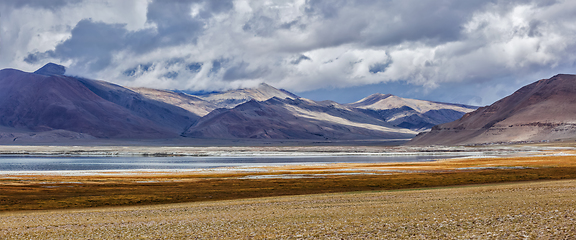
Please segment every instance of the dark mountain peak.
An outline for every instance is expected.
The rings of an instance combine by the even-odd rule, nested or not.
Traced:
[[[525,86],[519,89],[518,91],[535,88],[541,88],[545,85],[548,85],[545,87],[552,87],[563,84],[573,84],[575,83],[576,75],[570,74],[558,74],[548,79],[542,79],[531,84]]]
[[[559,85],[562,84],[567,84],[574,85],[576,82],[576,75],[568,74],[558,74],[549,79],[545,79],[541,80],[544,81],[548,84],[554,83]]]
[[[550,79],[559,78],[567,77],[572,78],[576,75],[570,74],[558,74],[554,76]]]
[[[47,76],[58,75],[64,75],[66,71],[66,69],[64,66],[53,63],[48,63],[33,73]]]

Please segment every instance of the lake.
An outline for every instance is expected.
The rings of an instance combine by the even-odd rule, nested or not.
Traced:
[[[356,155],[334,156],[275,156],[209,157],[183,156],[175,157],[152,157],[130,156],[41,156],[19,155],[10,155],[8,156],[0,156],[0,171],[67,171],[100,170],[159,170],[190,169],[202,169],[224,167],[245,167],[291,165],[325,164],[330,163],[369,163],[392,162],[422,162],[448,158],[461,157],[453,155],[449,156],[445,155],[438,156],[430,155]]]

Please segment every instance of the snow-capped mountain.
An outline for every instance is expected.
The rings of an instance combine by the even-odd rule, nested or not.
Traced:
[[[347,106],[356,108],[363,109],[365,113],[372,115],[396,126],[411,129],[415,131],[425,131],[436,125],[456,120],[463,116],[463,115],[476,109],[477,107],[459,104],[454,104],[421,100],[404,98],[388,94],[382,94],[378,93],[369,96],[354,103],[347,104]]]
[[[294,99],[299,97],[287,91],[283,90],[277,89],[265,83],[261,83],[257,88],[251,88],[232,90],[220,93],[215,93],[206,95],[202,95],[196,96],[220,108],[232,108],[241,104],[247,102],[251,100],[261,101],[265,101],[273,97],[276,97],[282,99],[286,98],[290,98]]]

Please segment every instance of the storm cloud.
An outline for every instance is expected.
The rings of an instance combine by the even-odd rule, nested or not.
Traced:
[[[262,82],[292,91],[309,93],[332,91],[349,95],[364,94],[363,85],[373,91],[432,100],[446,100],[479,105],[488,104],[512,92],[519,86],[560,73],[573,73],[576,61],[576,5],[573,1],[474,1],[442,0],[434,1],[324,0],[264,1],[157,0],[95,1],[29,1],[0,1],[0,68],[9,67],[32,71],[50,61],[66,65],[70,74],[107,80],[124,85],[199,91],[208,91],[255,86]],[[453,94],[451,98],[441,97],[445,94]],[[454,94],[454,88],[459,88],[458,94]]]

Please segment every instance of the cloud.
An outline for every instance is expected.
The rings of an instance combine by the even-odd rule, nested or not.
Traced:
[[[77,61],[76,65],[84,65],[88,67],[90,71],[98,71],[110,65],[112,61],[112,55],[116,52],[127,46],[125,40],[127,33],[124,24],[107,24],[99,22],[93,22],[89,20],[82,20],[72,29],[70,38],[58,45],[54,51],[46,52],[50,55],[64,60],[73,59]]]
[[[223,76],[223,80],[228,81],[230,81],[242,79],[256,79],[264,75],[266,75],[268,70],[263,68],[251,68],[251,66],[247,63],[243,62],[241,63],[233,66],[227,69]]]
[[[26,7],[35,8],[41,8],[53,10],[56,10],[66,5],[71,4],[79,3],[81,0],[52,0],[48,1],[44,0],[3,0],[3,4],[1,4],[5,7],[18,8]]]
[[[401,83],[419,90],[418,94],[440,96],[444,87],[477,88],[478,84],[499,83],[498,90],[472,91],[461,96],[459,101],[472,101],[483,104],[496,100],[520,85],[561,72],[572,73],[576,62],[576,4],[571,1],[534,1],[526,0],[504,1],[479,1],[440,0],[436,1],[320,0],[269,1],[151,0],[102,1],[0,1],[0,67],[14,67],[30,71],[51,60],[68,66],[71,73],[134,86],[212,91],[254,86],[261,82],[294,91],[372,86]],[[407,91],[404,86],[397,91]]]
[[[21,69],[27,71],[33,71],[40,67],[48,61],[54,61],[68,66],[74,62],[57,58],[48,52],[55,50],[57,46],[71,37],[71,32],[78,23],[85,19],[89,19],[93,22],[100,22],[108,24],[124,24],[127,29],[131,31],[145,27],[147,4],[147,0],[134,0],[112,1],[108,0],[98,1],[83,1],[79,0],[63,1],[0,1],[0,68],[9,67]]]
[[[297,65],[301,62],[304,61],[310,61],[312,60],[308,57],[304,55],[300,55],[297,59],[290,61],[290,63]]]

